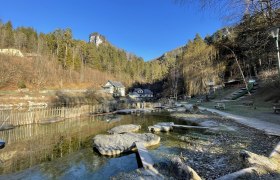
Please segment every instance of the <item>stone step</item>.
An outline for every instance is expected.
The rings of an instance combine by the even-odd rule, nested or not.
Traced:
[[[135,142],[136,147],[138,151],[136,152],[138,153],[140,162],[142,167],[144,167],[146,169],[153,169],[154,162],[153,161],[148,151],[145,147],[142,142]]]

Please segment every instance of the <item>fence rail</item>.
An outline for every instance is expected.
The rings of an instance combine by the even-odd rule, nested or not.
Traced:
[[[100,113],[109,112],[113,111],[113,105],[105,105],[102,104],[98,105],[82,105],[78,107],[55,107],[43,109],[44,108],[35,109],[28,111],[8,110],[4,110],[0,111],[0,128],[3,127],[10,125],[17,126],[38,123],[43,123],[49,120],[56,119],[54,118],[64,119],[77,117],[91,113]]]
[[[8,126],[18,126],[31,124],[44,123],[51,121],[61,120],[70,118],[79,117],[84,115],[93,114],[105,113],[112,112],[117,109],[128,108],[152,108],[158,106],[159,103],[135,103],[129,104],[125,103],[121,104],[110,103],[112,104],[108,104],[90,105],[90,104],[73,107],[59,107],[43,108],[33,109],[26,111],[21,111],[13,109],[5,110],[0,110],[0,130]]]

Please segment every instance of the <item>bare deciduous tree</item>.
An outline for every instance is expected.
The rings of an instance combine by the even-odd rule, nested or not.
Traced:
[[[195,4],[199,5],[199,7],[203,9],[212,8],[210,9],[220,13],[220,15],[228,21],[233,21],[240,20],[245,14],[249,14],[251,15],[259,13],[261,13],[265,15],[268,21],[273,22],[276,16],[276,14],[280,13],[279,11],[277,11],[280,7],[280,0],[198,0],[200,1],[194,0],[175,0],[175,2],[185,6],[191,4]]]

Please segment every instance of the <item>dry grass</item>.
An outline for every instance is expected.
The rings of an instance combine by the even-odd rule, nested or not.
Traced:
[[[251,117],[265,120],[266,121],[275,123],[279,124],[280,122],[279,120],[280,118],[279,114],[277,114],[273,113],[273,109],[272,108],[274,103],[280,102],[280,84],[279,77],[277,77],[273,76],[273,80],[268,80],[270,81],[263,80],[259,83],[259,87],[255,93],[240,100],[225,102],[226,108],[224,111],[229,113],[241,115],[248,117]],[[210,108],[214,108],[214,107],[216,103],[212,101],[213,102],[203,102],[202,106]],[[249,101],[253,101],[253,105],[251,106],[247,106],[242,103],[247,102]],[[227,94],[225,93],[220,93],[223,94]]]
[[[278,76],[278,70],[274,69],[275,70],[269,70],[263,71],[259,74],[259,78],[263,80],[261,81],[267,82],[265,81],[270,81],[274,79]]]
[[[19,89],[21,85],[25,85],[29,89],[34,89],[38,90],[43,89],[63,89],[67,88],[72,89],[85,89],[91,87],[99,89],[103,85],[109,80],[118,80],[122,82],[127,85],[133,83],[133,80],[129,80],[132,79],[123,75],[114,75],[104,72],[86,67],[82,70],[63,69],[56,59],[51,57],[39,57],[31,59],[29,58],[25,58],[15,57],[0,55],[0,90],[14,90]]]

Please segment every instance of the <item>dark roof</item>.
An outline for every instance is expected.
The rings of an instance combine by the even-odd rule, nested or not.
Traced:
[[[115,81],[111,81],[109,80],[110,83],[115,87],[119,87],[120,88],[125,87],[121,82]]]
[[[148,89],[144,89],[143,92],[144,90],[144,94],[151,94],[152,96],[153,92],[152,91]]]
[[[144,91],[140,88],[135,88],[133,92]]]
[[[132,92],[132,93],[129,94],[132,95],[138,95],[138,96],[140,95],[136,92]]]

